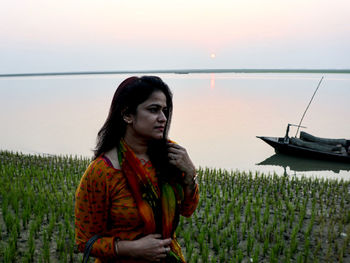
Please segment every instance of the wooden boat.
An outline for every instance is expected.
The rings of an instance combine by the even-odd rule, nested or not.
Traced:
[[[300,133],[300,138],[290,137],[288,136],[289,128],[292,124],[288,124],[286,133],[285,137],[274,137],[256,136],[271,146],[275,149],[276,153],[280,153],[302,157],[324,160],[343,162],[350,163],[350,140],[342,139],[332,139],[316,137],[310,134],[303,132]]]

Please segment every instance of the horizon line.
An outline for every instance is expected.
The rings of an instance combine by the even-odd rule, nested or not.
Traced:
[[[43,76],[57,76],[80,75],[101,75],[124,74],[148,74],[152,73],[168,74],[166,73],[175,74],[182,74],[205,73],[317,73],[340,74],[350,74],[350,69],[171,69],[167,70],[130,70],[108,71],[83,71],[61,72],[53,72],[31,73],[18,73],[0,74],[0,78],[5,77],[20,77]]]

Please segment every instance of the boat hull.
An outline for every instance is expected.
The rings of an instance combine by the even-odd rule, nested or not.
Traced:
[[[285,142],[283,137],[274,137],[256,136],[271,146],[275,149],[276,153],[280,153],[302,157],[310,158],[315,159],[332,161],[350,163],[350,155],[344,155],[335,153],[325,152],[315,150],[290,144],[287,142]]]

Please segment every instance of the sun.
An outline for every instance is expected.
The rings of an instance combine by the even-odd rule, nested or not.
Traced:
[[[210,59],[215,59],[216,58],[216,54],[215,53],[211,53],[210,57],[212,58]]]

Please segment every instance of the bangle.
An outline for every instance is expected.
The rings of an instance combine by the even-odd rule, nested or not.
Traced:
[[[117,257],[119,254],[118,247],[118,243],[120,240],[120,238],[115,238],[115,242],[114,240],[115,246],[115,253]]]
[[[191,189],[193,189],[196,183],[196,180],[198,175],[196,173],[192,178],[190,183],[188,183],[184,182],[184,185],[187,186],[191,186]]]

